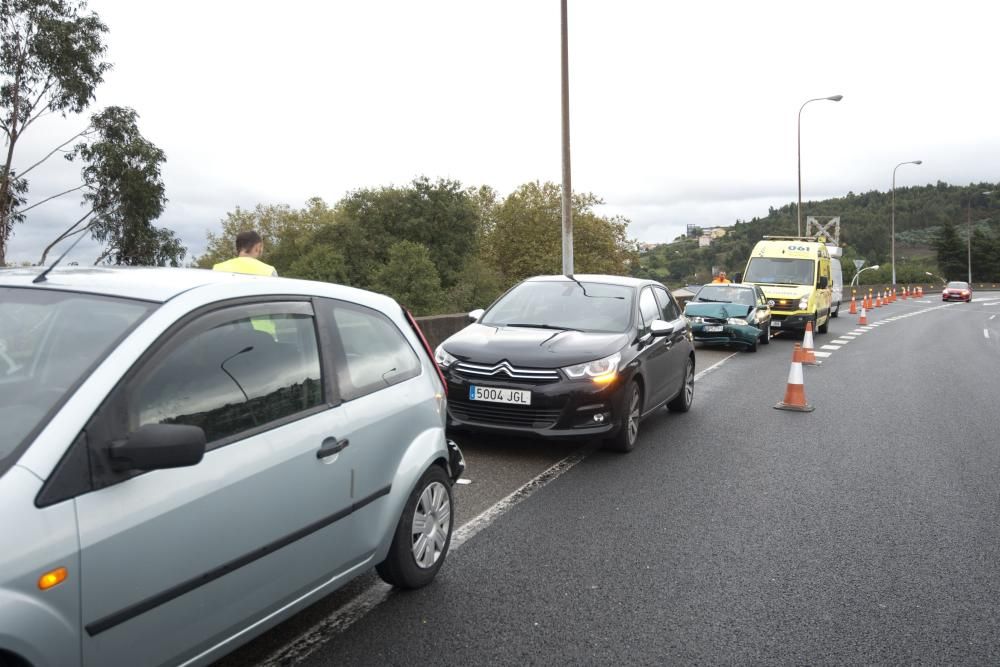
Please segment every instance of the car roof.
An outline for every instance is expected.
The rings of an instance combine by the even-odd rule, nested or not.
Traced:
[[[206,285],[255,281],[280,281],[284,279],[198,269],[155,267],[68,267],[54,268],[42,283],[33,283],[34,279],[45,270],[41,267],[6,269],[0,270],[0,286],[41,288],[137,299],[149,301],[164,302],[184,292]]]
[[[525,282],[570,282],[574,280],[584,282],[590,282],[635,287],[646,285],[663,285],[657,281],[624,276],[620,276],[601,274],[573,274],[572,277],[564,275],[545,275],[528,278]]]

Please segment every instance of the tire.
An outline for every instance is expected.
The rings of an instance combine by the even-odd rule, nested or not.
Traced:
[[[771,322],[769,318],[764,328],[763,335],[761,338],[760,343],[763,345],[768,345],[771,341]]]
[[[686,362],[683,383],[680,393],[667,404],[668,411],[682,413],[689,411],[693,402],[694,390],[694,363],[689,356]]]
[[[632,380],[629,384],[626,392],[624,405],[625,411],[622,417],[622,422],[617,434],[613,437],[605,440],[604,447],[610,450],[625,453],[632,451],[638,438],[639,422],[641,415],[642,393],[636,381]]]
[[[759,337],[756,337],[753,343],[747,344],[744,348],[746,352],[755,353],[757,350]]]
[[[826,334],[828,331],[830,317],[828,315],[827,319],[822,325],[818,325],[814,326],[814,328],[818,334]],[[817,318],[813,323],[818,322],[818,314]]]
[[[836,310],[832,311],[831,316],[833,318],[838,318],[839,316],[839,309],[841,304],[838,302]]]
[[[432,465],[422,476],[407,500],[386,559],[376,567],[378,574],[386,583],[404,589],[416,589],[427,585],[433,580],[444,561],[449,547],[454,520],[451,487],[447,474],[439,465]]]

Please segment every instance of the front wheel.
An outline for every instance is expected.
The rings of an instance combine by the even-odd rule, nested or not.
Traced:
[[[386,559],[376,567],[379,576],[390,585],[406,589],[416,589],[431,583],[444,561],[450,544],[453,520],[453,506],[450,482],[445,471],[439,465],[432,465],[421,477],[406,503]]]
[[[816,329],[817,333],[821,334],[825,334],[828,330],[829,322],[830,317],[828,316],[825,322],[817,327],[816,323],[818,322],[818,314],[815,321],[814,319],[814,329]]]
[[[669,411],[682,413],[689,411],[693,402],[695,376],[693,360],[689,357],[686,362],[683,383],[680,393],[666,405]]]
[[[605,441],[605,448],[620,452],[630,452],[634,447],[637,440],[641,411],[641,391],[637,383],[633,379],[626,390],[625,411],[622,423],[617,434],[612,438]]]
[[[760,340],[760,344],[767,345],[771,342],[771,323],[770,318],[766,323]]]

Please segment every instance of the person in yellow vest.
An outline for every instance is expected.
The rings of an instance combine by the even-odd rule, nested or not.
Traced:
[[[720,271],[714,278],[712,282],[715,283],[721,283],[726,284],[731,282],[727,277],[726,273],[724,271]]]
[[[259,260],[263,250],[263,239],[255,230],[247,230],[239,233],[236,237],[236,244],[237,257],[214,265],[212,270],[227,272],[278,277],[275,268]],[[256,330],[269,334],[273,339],[277,339],[277,329],[274,322],[269,318],[251,318],[251,326]]]
[[[219,271],[277,277],[277,272],[273,267],[259,260],[263,250],[263,239],[255,230],[247,230],[239,233],[236,237],[236,247],[237,257],[214,265],[212,270]]]

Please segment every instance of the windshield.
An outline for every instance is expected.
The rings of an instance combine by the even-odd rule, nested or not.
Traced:
[[[814,261],[806,259],[776,258],[755,257],[751,259],[744,277],[744,281],[754,283],[798,285],[812,285],[814,281]]]
[[[947,284],[947,288],[952,289],[967,289],[969,283],[956,281],[952,281]]]
[[[518,326],[575,330],[589,332],[621,333],[627,330],[631,323],[631,315],[633,311],[633,291],[632,287],[589,282],[538,281],[521,283],[506,294],[484,315],[481,324],[492,326]]]
[[[102,359],[116,341],[134,326],[153,307],[149,303],[38,289],[0,287],[0,442],[0,475],[7,471],[29,442],[91,368]]]
[[[712,302],[735,303],[743,305],[754,305],[755,301],[753,289],[745,287],[740,287],[728,285],[705,285],[697,294],[694,301],[705,302]]]

